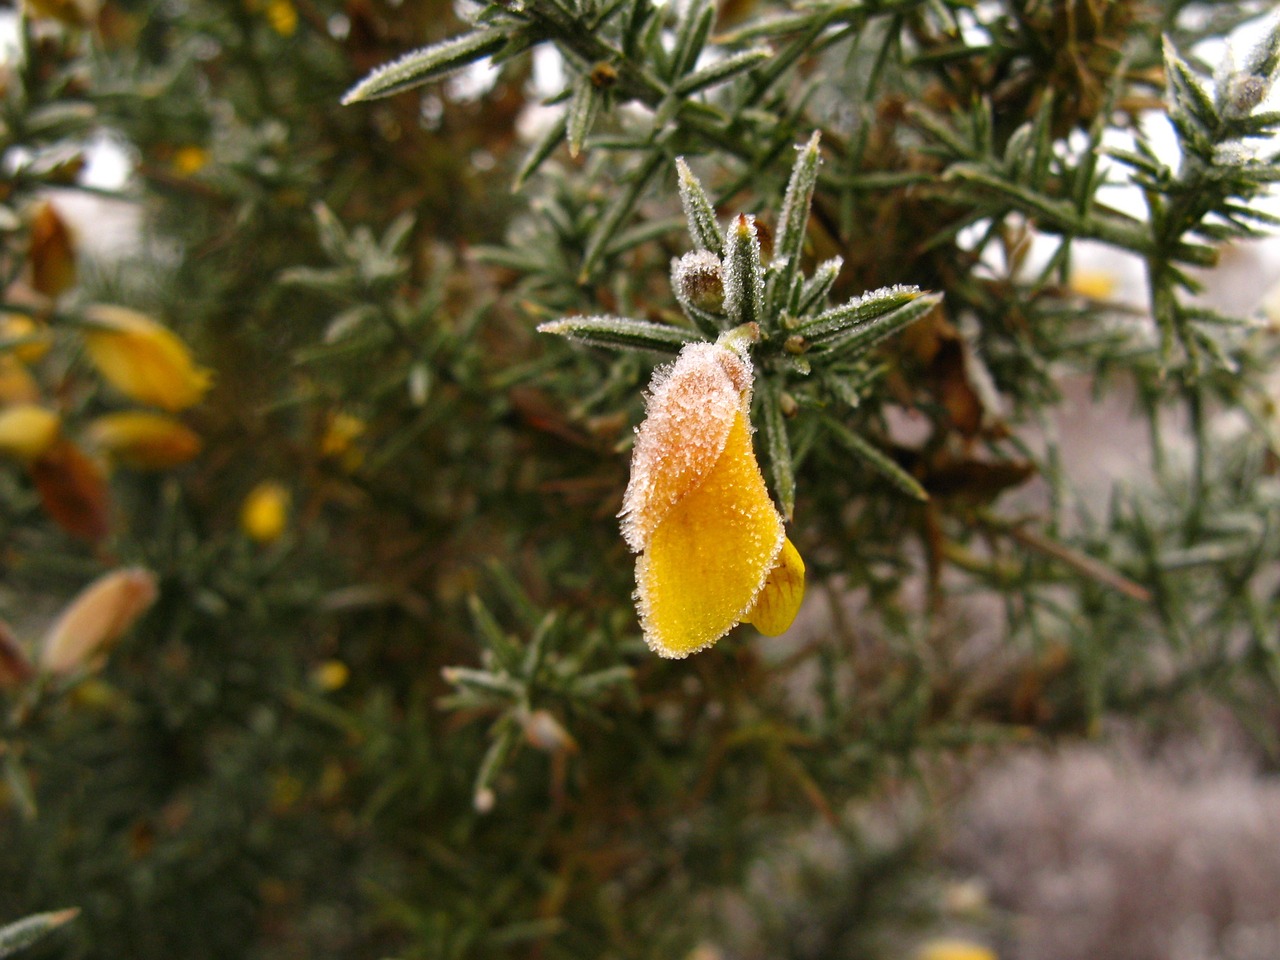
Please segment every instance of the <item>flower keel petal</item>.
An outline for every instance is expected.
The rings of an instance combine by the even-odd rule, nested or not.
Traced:
[[[784,542],[776,562],[752,608],[743,620],[756,627],[759,632],[767,636],[777,636],[785,632],[794,620],[803,599],[805,587],[805,566],[797,550],[788,538]]]

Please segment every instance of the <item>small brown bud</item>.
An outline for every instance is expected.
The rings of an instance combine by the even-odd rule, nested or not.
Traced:
[[[595,88],[603,90],[612,87],[618,81],[618,74],[616,68],[607,62],[602,61],[596,63],[591,69],[589,76],[590,81]]]
[[[723,312],[725,295],[721,262],[715,255],[707,251],[694,251],[674,260],[672,266],[672,279],[677,297],[681,302],[706,312],[716,314]]]

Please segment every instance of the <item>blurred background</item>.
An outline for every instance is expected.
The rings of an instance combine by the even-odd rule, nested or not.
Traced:
[[[1273,231],[1277,42],[1268,4],[1180,2],[604,3],[438,3],[433,0],[33,0],[0,9],[0,267],[0,927],[29,917],[27,957],[633,957],[969,960],[1270,960],[1280,955],[1278,530],[1275,336],[1280,327],[1280,252]],[[694,659],[661,661],[644,647],[632,604],[634,562],[616,527],[634,428],[658,354],[579,345],[534,332],[547,319],[606,314],[680,325],[668,264],[689,249],[673,160],[687,157],[721,215],[756,213],[769,249],[795,151],[819,129],[824,153],[803,260],[806,277],[832,262],[831,303],[899,282],[946,294],[940,308],[856,358],[766,341],[758,357],[756,451],[809,571],[808,596],[794,627],[776,640],[743,627]],[[341,106],[354,83],[407,52],[462,35],[479,41],[422,67],[411,90]]]

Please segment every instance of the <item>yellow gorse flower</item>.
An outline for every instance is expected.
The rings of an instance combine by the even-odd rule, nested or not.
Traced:
[[[40,397],[39,384],[24,364],[15,357],[5,353],[0,353],[0,403],[7,404],[36,402]]]
[[[28,403],[18,403],[0,409],[0,453],[25,461],[33,461],[47,451],[60,436],[60,418],[55,412],[39,405]]]
[[[89,441],[116,461],[130,468],[142,470],[159,470],[168,469],[190,461],[201,451],[202,443],[198,435],[179,421],[167,415],[140,411],[127,411],[100,416],[89,424],[87,434]]]
[[[209,163],[210,153],[206,148],[192,144],[188,144],[179,147],[174,151],[171,161],[172,166],[180,175],[191,176],[202,170]]]
[[[211,384],[211,372],[196,365],[186,344],[171,331],[144,314],[120,306],[97,305],[86,309],[87,328],[84,337],[89,356],[103,377],[125,395],[136,401],[173,412],[192,406],[200,400]]]
[[[5,344],[3,351],[25,364],[35,364],[48,353],[51,346],[51,336],[45,327],[29,316],[15,313],[0,313],[0,343]]]
[[[998,960],[995,952],[983,945],[964,940],[954,939],[938,939],[929,941],[922,945],[916,953],[915,960]]]
[[[739,622],[749,621],[765,634],[775,635],[788,629],[803,597],[804,564],[786,537],[782,518],[770,498],[752,448],[749,415],[753,377],[751,364],[731,332],[716,342],[686,345],[675,362],[655,371],[646,406],[647,417],[637,432],[630,478],[621,513],[623,536],[637,554],[637,606],[646,643],[659,655],[678,659],[710,646]]]
[[[241,511],[241,529],[253,540],[260,543],[272,543],[281,536],[287,526],[291,500],[289,492],[282,484],[274,481],[264,481],[255,486],[245,498]]]

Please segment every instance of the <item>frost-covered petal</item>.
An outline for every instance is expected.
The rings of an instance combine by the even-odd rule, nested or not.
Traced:
[[[684,347],[674,364],[656,370],[647,404],[647,417],[638,430],[632,459],[631,476],[621,511],[623,536],[633,551],[643,551],[668,513],[703,482],[720,458],[735,420],[745,415],[750,403],[752,373],[749,361],[725,346],[698,342]]]
[[[753,607],[781,551],[785,537],[782,520],[770,498],[752,450],[750,432],[744,412],[735,412],[721,454],[698,486],[686,494],[662,517],[637,562],[637,602],[646,643],[661,656],[679,658],[710,646],[744,618]]]

